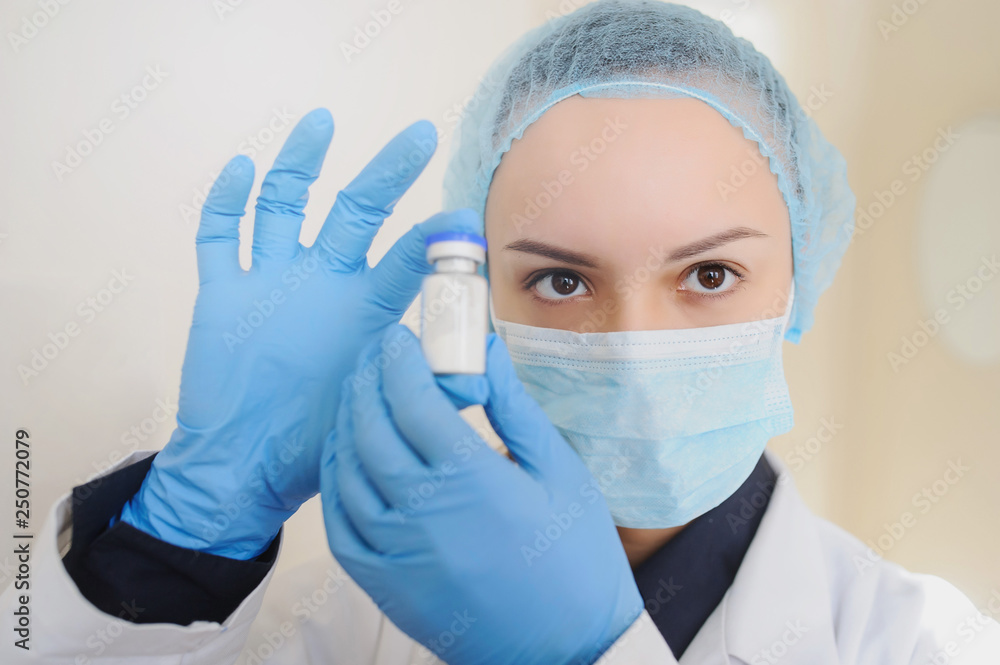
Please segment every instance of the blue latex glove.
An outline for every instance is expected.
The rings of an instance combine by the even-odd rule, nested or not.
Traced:
[[[123,510],[120,519],[169,543],[243,560],[260,554],[299,506],[319,491],[319,464],[323,441],[335,422],[341,386],[366,342],[397,322],[418,293],[423,275],[432,270],[425,258],[424,237],[443,230],[473,231],[480,221],[470,209],[438,215],[408,231],[373,268],[365,258],[380,225],[426,165],[436,146],[436,128],[428,121],[418,121],[393,138],[338,196],[314,244],[307,248],[298,242],[310,185],[317,179],[333,133],[333,119],[324,108],[305,115],[289,136],[260,190],[253,227],[252,267],[246,272],[238,264],[239,226],[254,179],[254,164],[244,155],[232,159],[204,202],[196,243],[200,284],[182,372],[176,430],[153,464],[140,490]]]
[[[517,463],[494,452],[459,415],[448,394],[439,388],[421,352],[417,338],[404,326],[395,326],[362,353],[355,379],[349,379],[339,411],[336,431],[327,440],[321,468],[323,508],[329,544],[335,557],[394,624],[452,665],[592,663],[640,616],[643,604],[614,524],[595,480],[518,380],[504,344],[494,333],[488,337],[486,415]],[[476,393],[475,379],[467,379],[459,390]]]

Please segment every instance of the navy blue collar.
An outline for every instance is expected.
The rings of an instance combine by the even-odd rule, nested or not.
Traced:
[[[722,504],[695,519],[649,558],[633,570],[635,580],[649,613],[670,647],[675,657],[679,659],[732,583],[762,518],[774,489],[777,475],[763,455],[746,481]]]

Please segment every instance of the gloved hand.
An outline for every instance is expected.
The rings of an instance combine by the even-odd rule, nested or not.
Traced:
[[[336,428],[325,444],[321,474],[323,510],[330,547],[336,559],[398,627],[452,665],[593,663],[642,612],[643,605],[618,535],[596,481],[520,383],[503,342],[493,333],[488,337],[486,415],[518,464],[493,451],[458,414],[449,396],[438,387],[412,332],[396,325],[363,351],[355,375],[345,385]],[[463,388],[475,393],[474,381]]]
[[[436,128],[427,121],[418,121],[393,138],[338,196],[314,244],[307,248],[298,242],[310,185],[317,179],[334,130],[330,112],[318,108],[302,118],[290,135],[260,189],[254,222],[251,269],[244,271],[238,262],[239,226],[254,179],[254,164],[244,155],[231,160],[205,200],[196,244],[200,286],[183,366],[176,429],[153,465],[140,490],[123,509],[120,519],[171,544],[244,560],[263,552],[287,518],[319,490],[319,464],[323,441],[335,422],[341,386],[365,343],[399,320],[420,289],[422,276],[432,270],[425,258],[424,237],[445,230],[475,232],[477,216],[470,210],[437,215],[408,231],[373,269],[365,258],[380,225],[427,164],[436,146]]]

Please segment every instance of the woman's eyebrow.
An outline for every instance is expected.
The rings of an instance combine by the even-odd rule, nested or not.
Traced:
[[[554,260],[595,269],[599,268],[599,260],[592,255],[560,248],[540,241],[527,239],[519,239],[504,246],[504,250],[511,250],[540,255]]]
[[[593,255],[565,249],[536,240],[524,239],[519,239],[504,246],[504,250],[511,250],[534,254],[562,262],[597,269],[599,265],[599,259]],[[755,237],[768,237],[768,235],[746,226],[741,226],[729,229],[698,240],[673,251],[668,257],[668,262],[675,262],[698,255],[725,244],[741,239]]]
[[[736,240],[753,237],[768,237],[768,235],[746,226],[738,226],[706,237],[674,250],[668,257],[668,261],[673,262],[689,258]]]

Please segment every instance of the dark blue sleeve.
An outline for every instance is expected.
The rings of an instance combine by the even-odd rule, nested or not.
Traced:
[[[275,562],[281,536],[280,531],[265,552],[253,560],[237,560],[174,546],[120,521],[108,529],[109,521],[139,489],[154,459],[154,455],[72,489],[73,527],[71,548],[63,559],[64,566],[83,596],[100,611],[137,623],[169,623],[188,625],[196,620],[223,622],[262,581]]]

